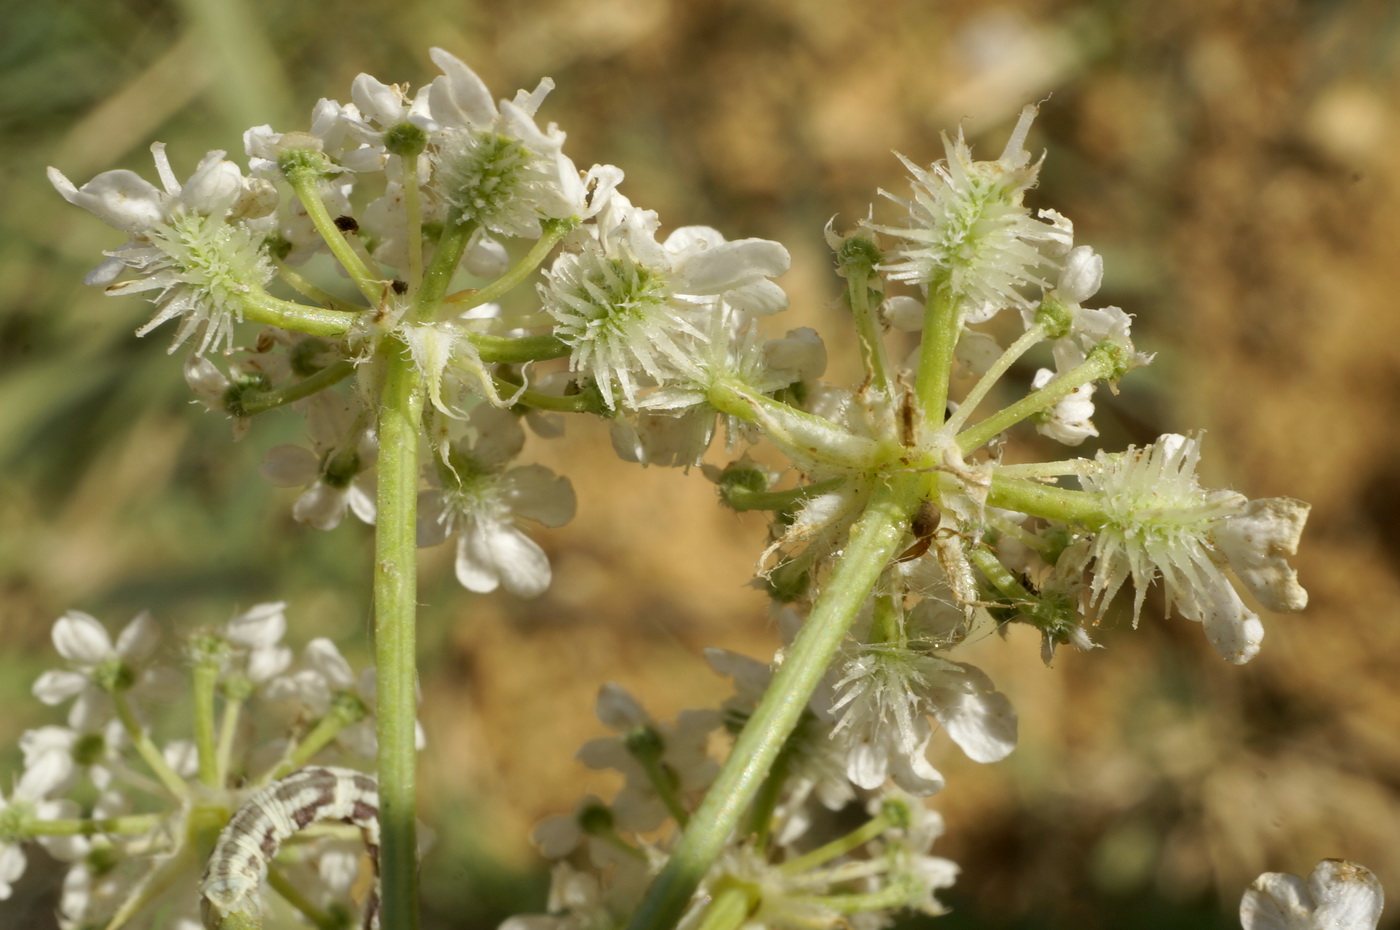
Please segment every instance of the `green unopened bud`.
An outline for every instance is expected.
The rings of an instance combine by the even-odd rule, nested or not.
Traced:
[[[594,836],[602,836],[610,834],[614,831],[615,821],[611,809],[600,803],[588,805],[577,814],[577,821],[580,829],[583,833]]]
[[[1073,314],[1069,307],[1061,301],[1053,297],[1047,296],[1041,302],[1035,312],[1035,322],[1043,327],[1047,339],[1061,339],[1069,334],[1073,321]]]
[[[336,176],[340,173],[323,152],[313,148],[288,148],[278,154],[277,165],[282,174],[290,180],[297,179],[318,180],[324,178]]]
[[[874,268],[884,259],[883,253],[871,239],[859,234],[853,234],[842,241],[837,251],[837,260],[844,271],[859,270],[872,277]]]
[[[383,140],[386,152],[406,158],[416,158],[426,147],[428,140],[427,132],[413,123],[405,122],[392,127],[384,134]]]

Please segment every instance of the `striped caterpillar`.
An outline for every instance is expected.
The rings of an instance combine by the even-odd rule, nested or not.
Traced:
[[[219,837],[201,880],[201,908],[205,927],[218,927],[232,912],[256,917],[261,911],[259,890],[282,843],[298,831],[316,821],[338,821],[358,826],[362,831],[376,876],[376,887],[367,904],[364,922],[365,930],[376,930],[379,923],[378,857],[379,837],[377,781],[365,773],[338,767],[312,767],[298,771],[256,792],[237,810]]]

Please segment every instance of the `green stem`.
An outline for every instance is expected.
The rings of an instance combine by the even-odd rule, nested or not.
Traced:
[[[242,296],[242,313],[245,320],[289,330],[323,337],[338,338],[348,333],[361,314],[309,305],[274,297],[261,290],[253,289]]]
[[[125,835],[138,835],[150,832],[162,823],[165,818],[155,814],[138,814],[102,819],[74,819],[38,820],[27,823],[23,829],[28,837],[48,836],[88,836],[114,834]]]
[[[251,416],[310,396],[343,380],[355,371],[355,363],[347,359],[342,359],[301,380],[273,390],[250,392],[239,395],[236,402],[237,410],[230,410],[235,416]]]
[[[418,923],[415,769],[416,675],[415,650],[416,591],[416,506],[418,483],[418,452],[423,402],[421,377],[403,343],[394,337],[384,340],[385,377],[379,423],[378,511],[374,573],[374,593],[381,846],[383,930],[416,930]]]
[[[456,313],[460,314],[496,299],[520,284],[541,264],[561,238],[574,228],[575,224],[568,220],[546,221],[544,232],[522,259],[502,276],[482,288],[457,294],[447,298]]]
[[[571,353],[570,347],[554,335],[540,335],[517,337],[505,337],[471,333],[466,337],[477,350],[482,362],[516,364],[565,357]]]
[[[385,285],[370,269],[331,217],[320,194],[319,181],[319,172],[314,170],[293,170],[284,172],[284,176],[298,197],[314,227],[326,243],[332,254],[345,270],[360,292],[372,306],[377,306],[382,299]]]
[[[473,222],[461,222],[459,215],[455,210],[444,223],[432,259],[423,275],[422,283],[415,295],[413,319],[422,322],[434,319],[443,302],[451,281],[455,275],[462,257],[476,227]]]
[[[237,727],[243,701],[242,699],[234,699],[225,693],[225,701],[221,718],[217,756],[217,784],[227,784],[230,771],[233,748],[237,733]]]
[[[1024,353],[1044,339],[1044,326],[1036,322],[1009,347],[1003,353],[983,375],[966,396],[945,425],[948,433],[956,434],[979,404],[1005,373]]]
[[[1095,350],[1080,364],[1043,387],[957,435],[955,439],[965,455],[990,440],[1016,423],[1053,406],[1080,386],[1104,378],[1116,370],[1117,363],[1110,353]]]
[[[794,902],[810,902],[814,905],[847,914],[887,911],[910,904],[912,889],[903,882],[896,881],[884,889],[873,893],[817,896],[807,897],[793,896],[790,900]]]
[[[540,392],[527,388],[522,391],[520,383],[498,376],[493,376],[493,381],[502,395],[515,395],[519,392],[514,404],[541,410],[572,413],[604,413],[595,393],[583,393],[568,395],[557,395]]]
[[[891,820],[882,813],[850,833],[825,844],[781,865],[779,870],[790,877],[818,867],[842,855],[849,853],[883,834],[892,824]]]
[[[772,829],[774,813],[781,798],[790,773],[794,740],[790,738],[776,758],[749,811],[748,832],[753,836],[756,847],[766,851]],[[800,725],[793,733],[798,733],[802,730]]]
[[[716,893],[706,908],[704,914],[695,930],[736,930],[746,921],[754,907],[759,903],[760,897],[758,890],[749,885],[731,881]]]
[[[731,380],[718,380],[710,386],[706,395],[707,401],[719,411],[758,426],[772,442],[801,464],[849,472],[869,473],[892,456],[892,451],[873,439],[855,434],[844,427],[822,417],[797,409],[751,389],[743,383]]]
[[[278,278],[302,296],[329,309],[357,315],[365,308],[347,303],[315,284],[283,262],[278,261],[276,265]]]
[[[871,302],[872,293],[869,287],[870,265],[853,263],[846,266],[847,288],[847,303],[852,312],[861,352],[862,361],[871,383],[886,397],[893,397],[893,392],[881,329],[875,308]]]
[[[1053,520],[1093,527],[1100,526],[1109,518],[1103,509],[1101,497],[1095,493],[1067,489],[1022,479],[1006,478],[994,472],[987,502],[992,506]]]
[[[282,871],[270,866],[267,877],[269,886],[319,930],[343,930],[344,926],[343,922],[333,915],[316,906]]]
[[[295,746],[280,763],[259,780],[259,784],[265,784],[283,777],[305,766],[318,752],[332,741],[354,719],[342,713],[333,705],[332,709],[322,717],[300,743]]]
[[[795,488],[777,491],[754,491],[735,484],[724,487],[722,493],[725,504],[735,511],[761,510],[766,511],[789,511],[795,506],[809,499],[839,488],[846,480],[842,478],[833,478]]]
[[[721,771],[680,838],[667,865],[655,879],[629,925],[632,930],[662,930],[675,926],[697,888],[735,830],[801,715],[859,611],[903,537],[916,501],[916,481],[902,474],[874,492],[865,512],[853,527],[846,548],[808,618],[734,746]]]
[[[1033,603],[1036,598],[1000,561],[990,550],[981,546],[969,547],[968,556],[969,560],[1001,596],[1009,600],[1012,605],[1021,605]]]
[[[942,278],[935,278],[929,282],[915,388],[924,423],[935,430],[944,422],[948,398],[948,390],[960,321],[958,301],[949,282]]]
[[[219,784],[217,757],[218,753],[215,732],[215,695],[219,674],[219,665],[201,661],[194,667],[193,678],[194,732],[198,758],[200,783],[206,787],[214,787]]]
[[[408,261],[408,296],[414,298],[424,276],[422,222],[422,207],[419,186],[417,153],[402,153],[399,159],[407,235]]]
[[[168,764],[145,730],[140,726],[124,693],[118,691],[109,693],[117,714],[134,747],[166,789],[178,799],[185,799],[189,793],[189,786]]]

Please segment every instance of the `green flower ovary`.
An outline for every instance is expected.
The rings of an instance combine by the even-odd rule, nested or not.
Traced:
[[[150,234],[150,242],[167,257],[168,269],[200,295],[200,302],[215,312],[232,314],[240,311],[243,297],[252,289],[260,289],[275,276],[275,270],[263,248],[263,238],[244,227],[232,225],[220,219],[192,213],[175,217],[169,224],[155,227]]]
[[[654,321],[658,309],[665,306],[672,292],[663,277],[627,256],[600,261],[578,278],[566,300],[571,313],[560,320],[555,332],[558,337],[571,346],[583,342],[614,339],[627,341]]]
[[[473,222],[488,228],[496,226],[501,219],[519,209],[512,204],[522,193],[533,157],[530,151],[518,140],[491,132],[467,132],[454,138],[442,155],[441,175],[444,199],[454,207],[459,223]]]

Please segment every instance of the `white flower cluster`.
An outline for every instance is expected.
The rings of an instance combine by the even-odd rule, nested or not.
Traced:
[[[562,412],[608,417],[615,451],[629,461],[676,466],[701,464],[724,422],[730,463],[704,465],[727,505],[773,514],[761,575],[798,653],[810,628],[824,649],[792,707],[806,707],[748,833],[736,826],[696,902],[734,900],[757,926],[879,926],[900,905],[933,912],[954,868],[928,851],[942,827],[914,801],[944,784],[926,754],[939,727],[972,759],[993,763],[1015,748],[1018,724],[1009,699],[953,651],[972,630],[1022,621],[1038,629],[1047,664],[1059,646],[1094,647],[1088,630],[1130,580],[1137,621],[1148,586],[1161,577],[1170,607],[1199,623],[1224,659],[1242,664],[1258,653],[1264,627],[1245,596],[1276,612],[1302,610],[1307,597],[1289,564],[1308,512],[1305,503],[1203,489],[1196,478],[1200,440],[1170,433],[1145,447],[1064,460],[1018,462],[1006,432],[1022,422],[1068,447],[1096,437],[1094,391],[1151,360],[1132,345],[1130,316],[1117,307],[1085,307],[1102,285],[1103,261],[1059,212],[1027,206],[1041,163],[1026,147],[1036,108],[1026,107],[999,159],[978,161],[962,136],[945,140],[945,160],[925,168],[904,159],[913,186],[898,223],[867,221],[845,236],[828,227],[864,370],[853,387],[825,385],[822,340],[809,328],[766,336],[760,322],[788,306],[777,279],[791,261],[782,244],[686,225],[663,235],[659,218],[622,194],[623,172],[606,164],[580,171],[564,152],[564,132],[536,120],[552,81],[498,103],[466,64],[434,48],[439,75],[415,93],[360,74],[347,104],[321,99],[306,131],[248,130],[246,171],[213,151],[182,185],[156,146],[162,190],[125,171],[106,172],[80,188],[51,170],[58,192],[130,236],[88,279],[113,293],[156,292],[154,325],[177,319],[176,345],[194,342],[185,376],[203,405],[230,414],[240,432],[254,414],[285,405],[306,415],[310,445],[273,448],[262,471],[274,484],[301,488],[292,515],[315,528],[334,529],[348,512],[425,546],[455,541],[455,576],[468,591],[540,595],[553,580],[548,554],[523,528],[566,524],[577,506],[570,479],[524,463],[525,422],[544,440],[559,435]],[[586,798],[575,817],[544,829],[541,844],[558,859],[550,928],[612,926],[640,901],[641,884],[670,851],[651,834],[667,818],[684,825],[715,773],[706,738],[723,721],[735,728],[764,712],[769,667],[719,653],[711,658],[739,692],[725,708],[658,725],[619,690],[605,691],[598,713],[620,738],[584,747],[586,764],[620,770],[627,784],[611,804]],[[262,621],[247,619],[215,638],[239,658],[244,691],[295,698],[319,721],[301,748],[338,738],[368,753],[375,743],[363,721],[370,683],[356,680],[328,643],[313,644],[297,673]],[[77,699],[70,724],[91,733],[148,683],[133,665],[147,647],[143,625],[112,643],[72,620],[59,647],[75,666],[42,682],[45,700]],[[864,807],[879,828],[847,850],[822,831],[848,806]],[[356,303],[294,269],[327,254],[361,296]],[[1039,358],[1017,401],[996,412],[982,406],[1034,352]],[[765,439],[790,460],[786,470],[757,466],[746,447]],[[39,803],[54,787],[40,774],[20,780],[27,804]],[[896,360],[890,329],[920,334],[916,352]],[[236,349],[240,321],[264,325],[251,344]],[[583,847],[607,881],[581,873]],[[126,737],[139,743],[140,726],[119,714]],[[207,355],[215,348],[230,356],[225,372]]]
[[[889,925],[896,911],[910,909],[934,915],[945,912],[935,893],[954,884],[958,869],[951,861],[931,854],[933,844],[943,832],[942,819],[918,799],[881,777],[866,785],[848,776],[841,759],[850,753],[842,747],[828,692],[805,713],[759,822],[751,825],[764,840],[758,843],[735,835],[706,877],[686,927],[719,896],[741,889],[748,927],[836,928],[854,924],[871,930]],[[708,752],[712,732],[723,727],[737,733],[767,682],[768,666],[734,654],[712,649],[709,660],[718,672],[733,677],[737,693],[719,710],[686,710],[671,724],[656,723],[632,697],[615,685],[604,686],[596,706],[599,719],[618,735],[585,743],[578,758],[591,768],[616,770],[625,782],[611,804],[589,796],[571,814],[547,819],[533,834],[541,851],[555,862],[548,913],[510,918],[501,930],[573,930],[580,927],[615,926],[635,910],[653,867],[665,859],[676,836],[673,825],[686,823],[719,768]],[[883,900],[881,907],[852,909],[855,894]],[[673,830],[659,831],[670,820]]]
[[[8,797],[0,797],[0,898],[7,898],[26,867],[25,842],[38,841],[54,857],[69,864],[57,915],[61,928],[118,926],[162,908],[172,915],[170,927],[198,929],[197,868],[184,853],[194,835],[187,825],[228,814],[252,788],[311,759],[374,759],[372,670],[358,680],[332,642],[321,638],[308,644],[302,664],[281,641],[287,627],[284,604],[267,602],[235,616],[221,627],[191,635],[184,655],[193,677],[196,739],[156,740],[147,712],[152,702],[171,703],[186,689],[185,675],[159,661],[159,630],[148,613],[139,614],[114,639],[97,619],[73,610],[54,623],[53,642],[66,665],[40,675],[33,692],[46,705],[70,704],[67,726],[51,725],[28,731],[21,738],[25,767]],[[283,866],[307,870],[306,898],[328,904],[342,899],[357,876],[356,855],[328,846]],[[188,882],[154,878],[169,871],[173,862],[189,868]],[[270,735],[264,727],[277,716],[293,725]],[[262,730],[244,726],[256,709]],[[223,702],[216,721],[215,700]]]

